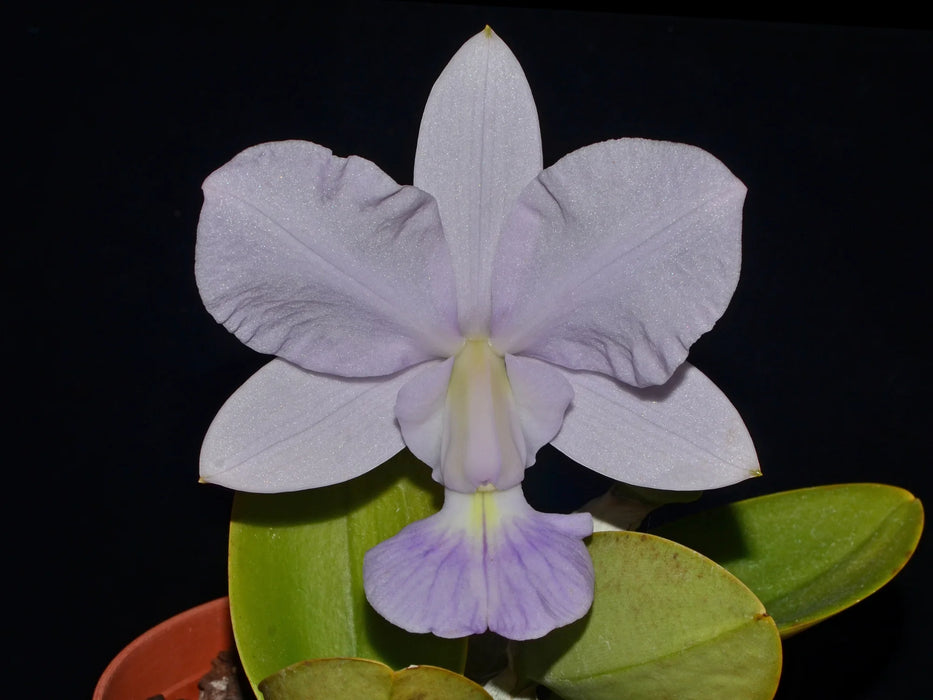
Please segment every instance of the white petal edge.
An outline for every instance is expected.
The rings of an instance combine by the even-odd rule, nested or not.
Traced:
[[[504,42],[488,27],[463,45],[438,78],[428,99],[420,127],[414,169],[414,185],[435,196],[451,252],[456,278],[461,328],[465,336],[487,334],[490,305],[489,281],[499,234],[505,218],[522,189],[541,171],[543,165],[537,113],[530,88],[519,63]]]
[[[749,433],[737,411],[727,398],[704,374],[685,362],[665,385],[646,389],[633,389],[596,373],[564,372],[575,391],[573,402],[565,417],[562,430],[551,443],[570,458],[603,475],[633,485],[669,490],[702,490],[726,486],[760,474],[757,456]]]
[[[539,175],[521,195],[504,228],[496,258],[492,284],[492,342],[503,352],[534,356],[566,368],[604,373],[636,387],[664,383],[686,357],[690,345],[713,326],[727,306],[738,281],[741,259],[741,224],[745,187],[721,162],[698,147],[640,139],[622,139],[592,145],[573,152]]]
[[[414,370],[379,379],[346,379],[312,373],[276,358],[263,367],[232,395],[222,407],[207,432],[201,451],[201,476],[203,481],[243,491],[264,493],[294,491],[325,486],[349,480],[383,463],[404,447],[394,416],[395,395]]]
[[[416,188],[399,186],[373,163],[357,157],[339,158],[323,147],[299,140],[263,144],[247,149],[209,176],[203,186],[205,200],[198,226],[196,278],[204,303],[214,318],[254,350],[279,356],[309,370],[344,376],[372,376],[390,374],[427,359],[446,355],[459,344],[453,271],[434,198]]]

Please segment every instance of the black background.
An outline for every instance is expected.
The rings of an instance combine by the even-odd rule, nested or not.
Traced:
[[[588,11],[585,4],[530,8],[369,1],[325,9],[294,5],[150,12],[83,9],[66,14],[35,9],[13,18],[7,95],[10,194],[6,252],[8,449],[6,508],[6,634],[16,645],[6,655],[8,697],[87,697],[110,658],[136,635],[174,613],[225,593],[226,532],[231,493],[196,483],[199,443],[218,406],[266,359],[248,350],[213,322],[201,306],[192,274],[201,180],[243,148],[268,140],[302,138],[372,160],[401,183],[409,182],[420,114],[433,81],[459,46],[489,22],[521,61],[537,100],[547,165],[579,146],[623,135],[695,143],[723,160],[747,185],[742,281],[723,320],[695,346],[690,358],[729,394],[754,436],[765,477],[704,497],[704,505],[789,488],[837,482],[878,481],[902,486],[930,503],[929,260],[933,105],[930,96],[933,35],[904,16],[761,16],[684,18]],[[923,540],[915,558],[892,584],[858,606],[788,642],[780,698],[917,698],[930,688],[930,546]],[[552,505],[541,475],[555,459],[549,450],[529,473],[529,488],[542,506]],[[583,472],[568,470],[584,490],[596,486]]]

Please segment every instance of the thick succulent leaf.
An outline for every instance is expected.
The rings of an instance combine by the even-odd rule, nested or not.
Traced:
[[[198,226],[196,277],[205,306],[215,318],[252,349],[279,356],[309,370],[345,376],[372,376],[390,374],[430,358],[449,354],[459,344],[453,272],[434,198],[413,187],[401,187],[372,163],[358,157],[338,158],[323,146],[301,141],[267,143],[247,149],[209,176],[203,186],[205,201]]]
[[[313,660],[292,665],[268,677],[259,684],[265,700],[423,700],[430,698],[449,700],[490,700],[490,696],[478,685],[464,677],[445,669],[429,666],[416,666],[396,671],[381,663],[357,658],[330,658]]]
[[[561,430],[551,444],[572,459],[615,480],[648,488],[672,490],[701,490],[725,486],[760,474],[755,448],[740,415],[719,389],[696,368],[685,362],[664,386],[641,389],[628,387],[607,377],[592,373],[564,372],[575,393]]]
[[[413,664],[432,664],[462,671],[467,642],[407,633],[384,620],[366,603],[362,583],[362,563],[365,552],[409,523],[433,514],[440,506],[441,488],[431,481],[428,470],[406,451],[368,474],[351,481],[326,488],[285,494],[236,494],[230,532],[229,593],[234,632],[243,667],[254,686],[258,681],[286,666],[307,659],[340,656],[371,658],[398,668]]]
[[[523,192],[504,226],[493,269],[491,338],[500,352],[529,355],[572,369],[597,371],[634,386],[663,384],[686,357],[690,345],[713,326],[727,306],[738,281],[741,256],[741,224],[745,187],[723,164],[705,151],[688,145],[637,139],[622,139],[587,146],[568,155],[540,174]]]
[[[754,590],[776,622],[783,637],[787,637],[845,609],[879,589],[897,574],[915,551],[923,526],[923,510],[920,501],[904,489],[878,484],[845,484],[804,489],[762,496],[684,518],[652,531],[657,534],[684,544],[719,562]]]
[[[351,479],[372,469],[397,453],[404,447],[394,416],[394,404],[399,390],[420,367],[388,377],[373,379],[350,379],[312,373],[275,358],[255,374],[227,400],[211,424],[202,446],[200,464],[202,480],[242,491],[269,493],[322,487]]]
[[[414,185],[436,197],[455,272],[462,330],[466,335],[487,334],[490,305],[490,276],[498,239],[505,218],[521,190],[542,170],[542,156],[537,114],[531,91],[520,65],[504,42],[488,27],[463,45],[438,78],[427,101],[419,134],[414,169]]]
[[[567,700],[655,700],[662,697],[683,700],[707,700],[717,698],[769,699],[774,696],[781,669],[781,646],[776,627],[759,600],[740,581],[712,561],[675,543],[643,533],[605,532],[594,534],[589,547],[596,571],[596,591],[592,610],[583,620],[560,629],[539,640],[517,644],[514,649],[518,672],[552,689]]]

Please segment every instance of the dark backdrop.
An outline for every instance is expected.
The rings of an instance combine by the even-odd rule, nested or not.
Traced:
[[[84,9],[67,14],[33,9],[13,21],[5,112],[15,119],[6,139],[13,154],[4,276],[12,319],[6,332],[9,409],[7,516],[7,635],[19,643],[5,664],[14,684],[9,697],[87,697],[108,660],[136,635],[177,611],[225,594],[225,540],[231,493],[196,483],[199,443],[214,413],[230,393],[265,361],[215,324],[200,304],[193,277],[193,252],[202,178],[246,147],[267,140],[303,138],[371,159],[401,183],[409,182],[420,114],[433,80],[461,43],[489,22],[519,57],[536,97],[547,163],[584,144],[624,135],[695,143],[721,158],[748,186],[742,279],[726,316],[694,348],[691,359],[723,388],[745,417],[759,451],[765,477],[706,497],[707,503],[796,487],[836,482],[879,481],[900,485],[930,502],[930,384],[927,357],[931,160],[931,34],[895,16],[864,28],[865,17],[672,18],[633,14],[372,1],[347,3],[344,9],[221,9],[127,14]],[[788,642],[781,698],[911,698],[929,686],[930,542],[923,542],[916,557],[893,583],[862,604]],[[528,478],[540,504],[551,505],[540,475],[555,459],[548,451]],[[50,682],[64,684],[63,692],[16,690],[17,685]],[[581,489],[597,487],[579,474]]]

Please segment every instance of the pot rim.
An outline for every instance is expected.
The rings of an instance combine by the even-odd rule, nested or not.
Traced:
[[[170,629],[190,626],[193,621],[202,616],[212,617],[217,616],[225,616],[229,621],[229,597],[221,597],[188,609],[165,620],[138,636],[118,653],[110,662],[100,677],[94,691],[93,700],[104,700],[105,694],[129,659],[142,649],[167,633]]]

